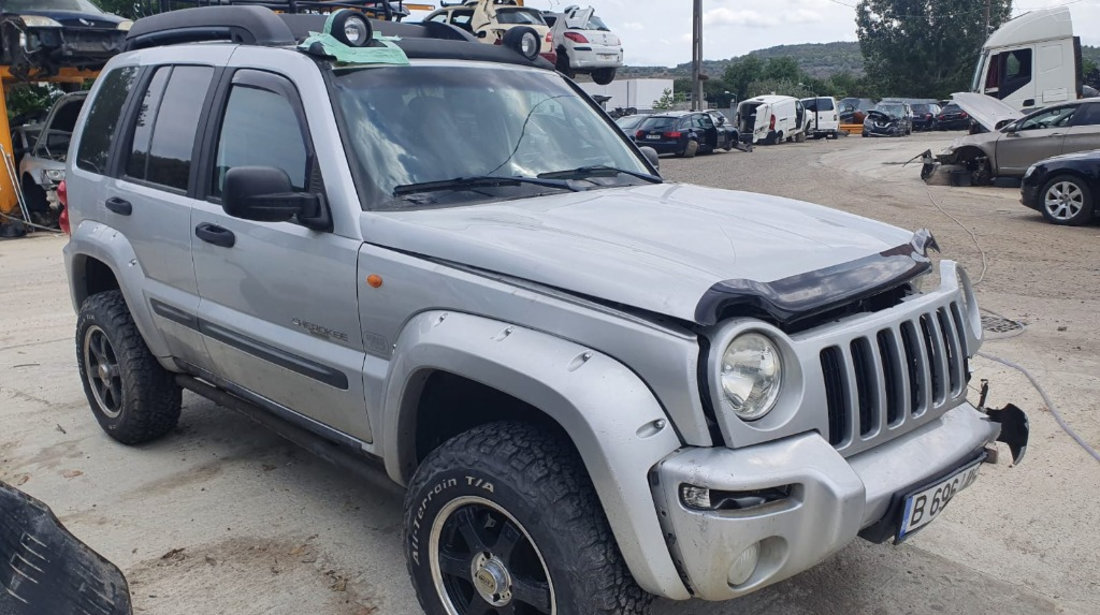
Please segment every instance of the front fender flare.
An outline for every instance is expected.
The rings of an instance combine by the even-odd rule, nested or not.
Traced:
[[[618,361],[592,349],[545,333],[467,314],[432,310],[414,317],[399,336],[386,385],[381,429],[386,470],[395,481],[407,485],[417,465],[415,441],[419,387],[433,371],[445,371],[487,385],[536,407],[556,421],[573,441],[592,480],[623,556],[639,585],[649,592],[679,600],[691,597],[675,568],[663,536],[649,484],[649,471],[662,459],[682,445],[660,404],[639,377]]]

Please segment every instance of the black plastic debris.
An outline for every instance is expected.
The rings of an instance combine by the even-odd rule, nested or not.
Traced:
[[[127,581],[118,567],[99,555],[68,532],[47,506],[5,483],[0,482],[0,615],[63,615],[67,614],[108,615],[132,615],[131,602]]]

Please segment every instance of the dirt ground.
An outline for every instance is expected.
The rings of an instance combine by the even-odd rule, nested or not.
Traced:
[[[88,409],[77,375],[72,334],[75,322],[62,267],[63,238],[39,236],[0,243],[0,479],[48,503],[72,532],[121,567],[129,579],[137,613],[412,615],[420,612],[405,572],[400,539],[402,491],[381,474],[364,480],[340,470],[204,399],[185,393],[183,419],[175,434],[137,449],[120,446],[102,434]],[[953,137],[943,133],[898,139],[847,138],[716,154],[690,160],[662,159],[663,173],[668,180],[769,193],[829,205],[910,228],[930,228],[943,248],[943,256],[962,262],[976,282],[982,307],[1028,325],[1022,336],[987,340],[983,350],[1031,368],[1072,426],[1091,444],[1100,447],[1100,338],[1092,324],[1100,310],[1100,226],[1056,228],[1019,204],[1016,188],[927,188],[918,178],[918,166],[900,164],[927,148],[939,149]],[[1100,466],[1063,434],[1023,375],[980,358],[974,362],[977,377],[991,380],[991,406],[1013,401],[1030,412],[1033,437],[1023,465],[984,465],[979,483],[960,496],[937,521],[901,547],[856,542],[814,570],[733,603],[658,602],[657,615],[779,614],[1100,613]]]

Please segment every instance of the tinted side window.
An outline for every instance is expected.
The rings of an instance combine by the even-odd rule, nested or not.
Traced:
[[[147,175],[148,152],[153,130],[153,121],[157,114],[165,87],[172,69],[168,67],[160,67],[154,74],[141,100],[131,138],[130,153],[127,159],[124,172],[126,176],[138,179],[145,179]]]
[[[77,153],[77,167],[95,173],[105,173],[111,144],[114,140],[123,106],[136,79],[138,72],[137,67],[123,67],[111,71],[104,77],[84,123],[83,133]]]
[[[307,182],[307,150],[297,116],[291,103],[282,95],[269,91],[236,84],[230,93],[218,141],[212,189],[212,196],[221,196],[226,172],[236,166],[263,166],[279,168],[286,172],[296,190],[304,190]]]
[[[1100,125],[1100,103],[1091,103],[1089,104],[1082,104],[1074,120],[1075,125]]]
[[[204,101],[214,72],[212,67],[181,66],[173,69],[162,100],[153,132],[150,148],[146,179],[151,182],[184,190],[188,187],[192,152]]]
[[[816,100],[816,111],[833,111],[834,107],[833,100],[829,98],[820,98]]]

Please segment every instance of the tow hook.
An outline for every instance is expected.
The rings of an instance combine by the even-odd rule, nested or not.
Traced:
[[[990,409],[985,407],[989,389],[989,381],[982,379],[978,409],[986,414],[990,420],[1001,425],[1001,429],[996,441],[1003,442],[1008,446],[1013,458],[1013,464],[1018,465],[1022,460],[1026,452],[1029,436],[1029,422],[1025,412],[1013,404],[1008,404],[1000,409]],[[996,463],[996,455],[992,454],[986,459],[991,463]]]

